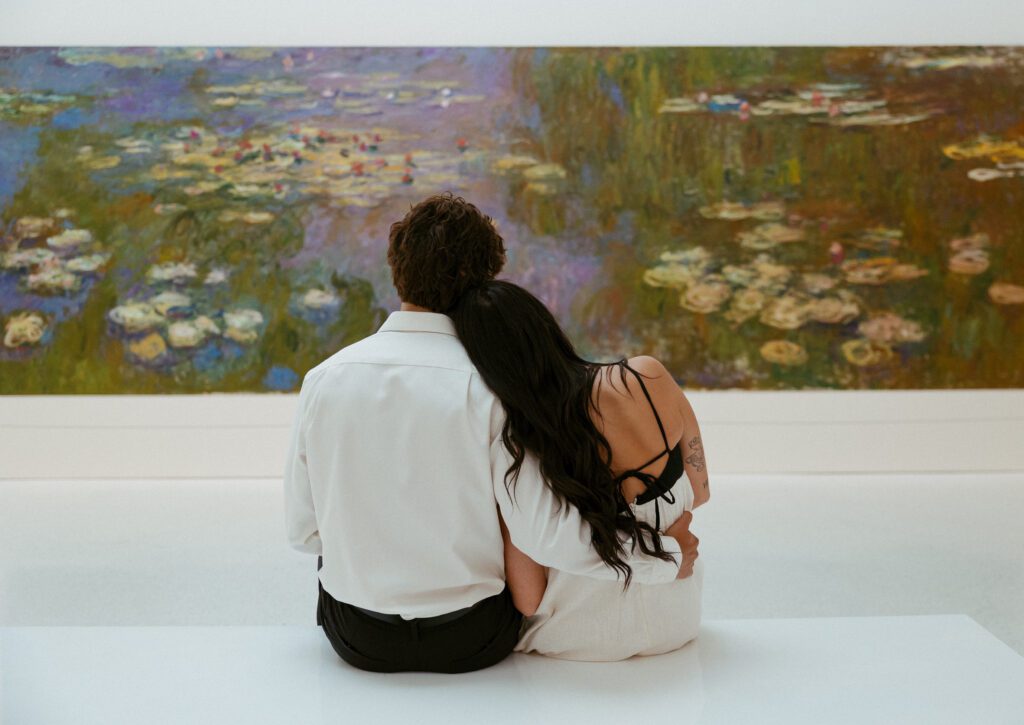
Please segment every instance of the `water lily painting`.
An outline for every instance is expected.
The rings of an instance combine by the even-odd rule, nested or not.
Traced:
[[[1024,48],[160,48],[0,48],[0,394],[94,394],[294,391],[306,370],[344,345],[373,332],[397,302],[385,261],[388,226],[420,198],[447,189],[470,199],[494,218],[510,250],[505,276],[534,290],[560,318],[582,354],[598,361],[652,353],[689,389],[904,389],[1024,387]]]

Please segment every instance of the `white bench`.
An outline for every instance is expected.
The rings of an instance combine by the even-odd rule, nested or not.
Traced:
[[[357,671],[339,660],[316,627],[0,627],[0,721],[5,725],[235,725],[312,725],[316,723],[729,723],[953,723],[1024,724],[1024,659],[965,615],[941,616],[707,621],[698,640],[673,654],[618,663],[575,663],[517,654],[490,670],[453,676],[413,673],[382,675]]]

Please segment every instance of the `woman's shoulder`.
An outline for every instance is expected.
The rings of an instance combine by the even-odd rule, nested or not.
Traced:
[[[630,358],[626,361],[629,366],[646,377],[653,380],[659,380],[666,379],[673,382],[672,377],[667,368],[656,358],[651,356],[643,355]]]
[[[646,390],[659,414],[671,415],[679,406],[679,402],[682,392],[678,384],[665,366],[657,358],[645,355],[628,358],[624,363],[637,374],[633,374],[620,365],[610,366],[604,370],[598,381],[598,397],[607,404],[625,404],[648,409],[649,405],[642,391]]]
[[[655,357],[644,355],[630,358],[625,362],[642,377],[643,384],[654,398],[668,396],[673,398],[679,394],[680,387],[668,369]],[[627,376],[632,379],[639,389],[640,382],[635,375]]]

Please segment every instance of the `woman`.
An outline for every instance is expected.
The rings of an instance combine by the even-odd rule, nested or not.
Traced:
[[[504,405],[506,417],[502,438],[514,461],[505,481],[511,492],[526,452],[536,455],[546,482],[564,501],[576,507],[592,529],[592,544],[605,562],[623,574],[624,583],[596,580],[544,568],[520,552],[505,533],[506,575],[515,605],[527,618],[516,650],[569,659],[604,661],[666,652],[681,647],[697,635],[704,565],[697,559],[692,577],[661,585],[630,585],[630,567],[622,560],[622,539],[634,535],[644,553],[667,559],[657,534],[689,522],[690,511],[709,500],[708,476],[698,424],[689,402],[665,368],[652,357],[637,357],[608,365],[582,360],[547,308],[529,292],[507,281],[491,281],[467,291],[450,313],[459,336],[478,372]]]

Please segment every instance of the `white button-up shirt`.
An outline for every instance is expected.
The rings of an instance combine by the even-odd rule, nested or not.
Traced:
[[[503,543],[498,520],[499,506],[515,546],[542,565],[595,578],[614,579],[617,575],[592,549],[590,529],[573,506],[562,505],[542,480],[536,458],[528,454],[514,488],[514,503],[505,489],[505,474],[512,460],[500,439],[505,413],[499,400],[484,383],[455,334],[452,319],[439,313],[393,312],[377,333],[338,352],[308,372],[301,387],[284,480],[286,531],[292,547],[324,557],[319,581],[335,599],[373,611],[424,618],[464,608],[504,589]],[[674,580],[680,566],[636,553],[626,555],[637,582],[658,583]],[[663,536],[664,547],[681,561],[679,544]]]

